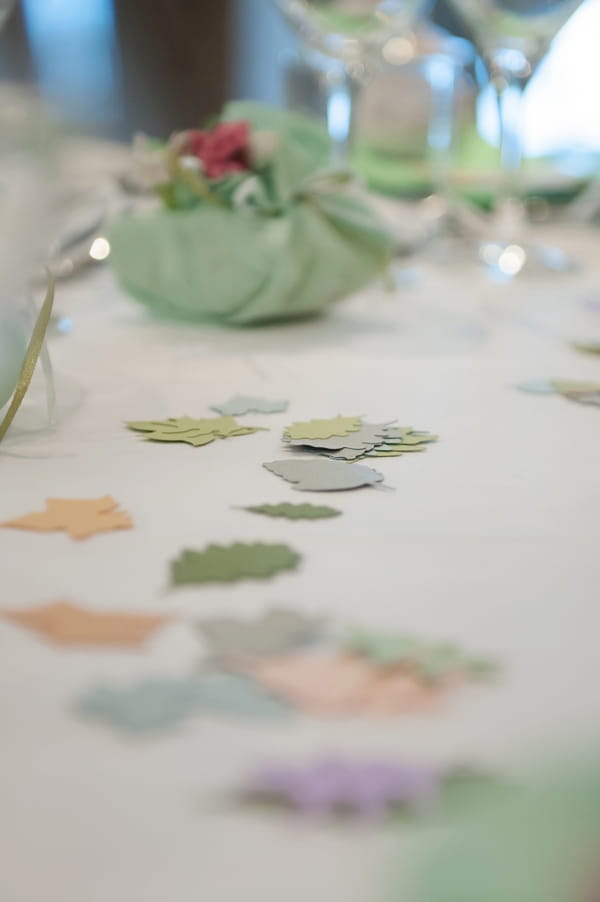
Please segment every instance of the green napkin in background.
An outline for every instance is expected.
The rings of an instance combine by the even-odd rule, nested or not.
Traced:
[[[417,874],[409,894],[401,879],[388,896],[389,902],[593,902],[600,887],[600,767],[595,763],[590,767],[589,762],[583,766],[568,768],[531,781],[527,785],[507,787],[481,804],[473,806],[463,814],[448,818],[430,848],[416,865]]]

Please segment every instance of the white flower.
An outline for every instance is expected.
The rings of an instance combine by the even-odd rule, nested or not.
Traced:
[[[275,153],[279,145],[279,137],[276,132],[264,130],[251,133],[249,141],[249,152],[252,165],[253,168],[260,168],[268,164]]]

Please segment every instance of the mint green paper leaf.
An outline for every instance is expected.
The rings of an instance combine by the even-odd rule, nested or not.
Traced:
[[[222,439],[250,434],[259,431],[261,427],[240,426],[233,417],[229,416],[196,419],[185,416],[156,421],[130,421],[126,423],[127,428],[143,433],[145,440],[165,442],[183,442],[196,447],[208,444],[218,438]]]
[[[472,657],[453,644],[418,641],[411,637],[386,633],[382,634],[364,631],[359,631],[350,635],[346,643],[346,649],[367,657],[375,663],[383,666],[404,665],[426,681],[437,682],[449,676],[461,674],[473,678],[484,678],[494,673],[497,668],[494,661]]]
[[[308,503],[302,504],[280,503],[282,504],[274,505],[267,504],[248,507],[244,510],[276,518],[285,518],[294,520],[299,519],[309,519],[330,518],[339,516],[342,511],[326,506],[313,505]]]
[[[171,562],[171,579],[174,586],[220,582],[231,582],[248,578],[255,579],[268,578],[283,570],[296,569],[302,557],[286,544],[236,543],[229,546],[209,545],[203,550],[184,550],[179,558]]]

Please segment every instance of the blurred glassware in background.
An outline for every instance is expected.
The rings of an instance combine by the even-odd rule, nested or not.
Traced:
[[[403,36],[403,52],[392,61],[382,58],[363,85],[355,105],[356,127],[351,156],[353,167],[373,193],[371,198],[395,234],[398,255],[407,255],[429,243],[431,239],[449,230],[451,218],[460,218],[463,230],[469,232],[481,222],[469,205],[461,203],[453,193],[450,180],[456,132],[474,122],[477,91],[473,77],[468,70],[474,59],[473,45],[427,22],[420,22],[414,30]],[[284,80],[285,102],[288,107],[328,121],[330,134],[335,125],[332,107],[331,76],[337,62],[310,48],[302,48],[298,53],[287,53],[284,59]]]
[[[353,128],[353,118],[356,97],[360,86],[374,66],[378,66],[381,59],[392,62],[400,56],[404,59],[407,48],[407,34],[430,0],[273,0],[304,43],[338,62],[331,64],[327,82],[328,90],[327,121],[333,148],[334,164],[345,164],[348,159]]]
[[[57,202],[61,188],[58,146],[54,127],[50,124],[38,99],[28,89],[5,85],[0,88],[0,231],[2,235],[0,252],[0,408],[5,408],[10,401],[21,378],[27,347],[32,337],[39,311],[39,303],[46,291],[47,278],[39,289],[34,286],[35,276],[46,258],[48,246],[60,220]],[[58,391],[45,342],[29,388],[1,449],[4,454],[24,439],[30,440],[35,434],[43,434],[53,427],[62,413],[79,403],[81,392],[66,379]]]
[[[532,244],[527,238],[525,209],[522,196],[523,148],[522,98],[523,92],[554,38],[583,0],[450,0],[464,18],[486,65],[497,95],[500,120],[502,180],[499,190],[489,240],[482,241],[479,252],[482,261],[497,278],[509,280],[533,264],[546,269],[558,271],[570,268],[570,262],[560,250]]]
[[[0,28],[2,28],[6,21],[14,5],[14,0],[0,0]]]

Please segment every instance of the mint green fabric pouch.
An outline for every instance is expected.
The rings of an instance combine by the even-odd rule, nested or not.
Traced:
[[[230,199],[227,204],[198,203],[187,209],[159,209],[126,215],[114,222],[109,234],[112,265],[123,288],[158,315],[245,325],[310,315],[369,284],[389,264],[392,248],[390,234],[341,175],[325,171],[329,150],[326,133],[307,118],[253,103],[235,102],[226,107],[221,121],[249,121],[252,130],[274,132],[278,143],[267,168],[257,174],[243,201],[233,206],[230,201],[240,186],[240,177],[222,180],[219,190]]]

